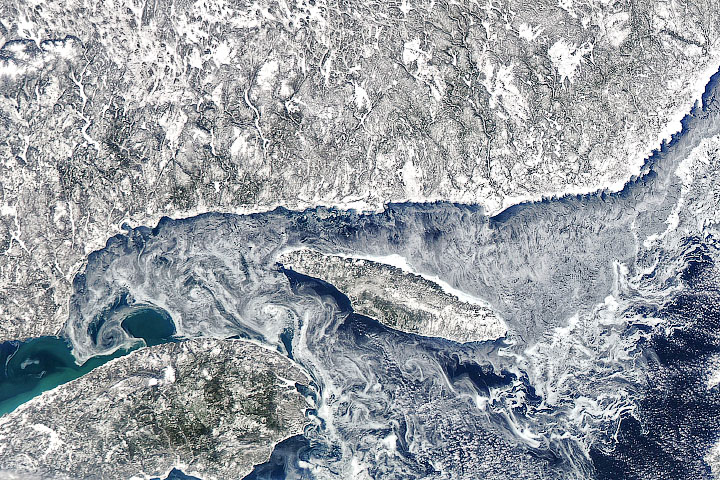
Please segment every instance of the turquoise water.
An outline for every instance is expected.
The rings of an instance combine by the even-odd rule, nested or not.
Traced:
[[[63,338],[54,336],[40,337],[21,342],[15,341],[0,343],[0,415],[11,412],[20,405],[45,391],[83,376],[99,366],[115,358],[121,357],[136,349],[146,345],[151,346],[171,341],[175,330],[171,317],[164,312],[147,308],[131,313],[122,323],[122,327],[132,336],[140,340],[131,348],[118,350],[111,355],[93,357],[81,365],[76,364],[70,344]]]

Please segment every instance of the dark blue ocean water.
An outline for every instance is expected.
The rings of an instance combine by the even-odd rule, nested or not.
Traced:
[[[716,386],[709,389],[707,385],[707,368],[710,360],[720,353],[720,294],[718,272],[706,245],[699,238],[691,238],[684,268],[680,275],[688,290],[677,296],[655,315],[678,327],[669,332],[657,331],[644,346],[644,356],[649,359],[649,386],[643,397],[638,398],[637,415],[625,417],[620,425],[617,444],[613,451],[590,450],[599,479],[712,479],[710,470],[703,457],[720,438],[720,389]]]
[[[251,473],[246,476],[243,480],[281,480],[290,478],[295,479],[310,479],[314,478],[307,469],[302,468],[299,463],[300,460],[307,461],[309,457],[308,453],[311,447],[311,442],[304,435],[298,435],[287,439],[277,444],[267,462],[256,466]]]
[[[142,308],[129,314],[121,323],[122,328],[131,336],[137,338],[142,339],[147,346],[151,346],[166,343],[171,340],[175,333],[175,326],[170,315],[160,309],[152,308]]]
[[[164,480],[201,480],[197,477],[192,476],[184,474],[181,470],[173,468]],[[157,477],[150,480],[163,480]]]

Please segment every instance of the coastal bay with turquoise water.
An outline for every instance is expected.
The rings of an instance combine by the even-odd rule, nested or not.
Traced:
[[[95,356],[78,366],[72,352],[72,346],[65,338],[57,336],[48,336],[35,338],[24,341],[12,341],[0,343],[0,364],[3,368],[0,372],[0,416],[12,411],[22,404],[46,391],[76,379],[113,359],[121,357],[144,346],[151,346],[174,341],[175,327],[171,317],[165,312],[152,308],[143,308],[132,312],[122,322],[123,329],[132,337],[138,339],[132,347],[119,349],[110,355]]]

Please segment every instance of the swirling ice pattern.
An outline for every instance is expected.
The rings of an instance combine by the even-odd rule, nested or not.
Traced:
[[[313,373],[317,389],[316,427],[305,433],[311,444],[289,467],[295,476],[326,478],[612,478],[608,470],[630,477],[697,478],[709,474],[701,459],[712,445],[717,429],[702,415],[718,415],[718,392],[698,387],[720,344],[712,330],[717,302],[715,209],[707,203],[717,196],[717,185],[699,173],[717,162],[694,162],[691,176],[685,163],[707,139],[720,134],[713,78],[702,103],[686,121],[683,133],[648,162],[642,176],[628,184],[621,193],[571,197],[515,207],[491,219],[474,207],[446,204],[390,206],[384,213],[367,215],[321,209],[299,212],[283,210],[247,216],[211,214],[185,220],[163,220],[155,229],[139,228],[110,240],[105,249],[90,255],[85,274],[77,277],[66,331],[80,360],[115,349],[129,341],[116,311],[150,304],[170,312],[180,336],[244,336],[276,347]],[[275,262],[281,252],[302,246],[326,253],[404,256],[415,271],[437,276],[459,289],[489,302],[507,322],[510,331],[504,341],[460,345],[440,339],[423,338],[391,330],[372,320],[352,313],[348,300],[324,282],[283,270]],[[671,413],[663,417],[653,402],[663,396],[691,395],[696,414],[683,417],[688,423],[707,421],[710,427],[668,441]],[[688,358],[673,358],[687,336],[694,349]],[[639,460],[632,455],[633,445],[650,458],[658,455],[662,460]],[[681,372],[693,387],[680,392]],[[655,421],[660,431],[639,434]],[[667,403],[681,412],[689,402]]]

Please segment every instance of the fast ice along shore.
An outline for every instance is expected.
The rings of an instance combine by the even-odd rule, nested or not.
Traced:
[[[278,11],[259,20],[249,5],[227,4],[220,16],[211,5],[171,2],[173,8],[138,10],[99,6],[92,17],[84,16],[81,3],[72,1],[38,11],[32,3],[6,7],[7,24],[0,30],[3,113],[8,122],[2,156],[3,197],[0,204],[0,244],[7,267],[0,272],[0,339],[7,340],[57,334],[66,317],[72,280],[82,269],[87,255],[121,230],[120,224],[153,225],[164,215],[183,217],[209,211],[240,212],[281,205],[298,210],[322,205],[376,209],[394,201],[454,201],[484,205],[489,214],[525,199],[621,184],[641,165],[648,152],[677,128],[717,64],[720,41],[713,8],[698,17],[676,13],[656,2],[628,5],[595,1],[583,8],[549,0],[535,1],[529,10],[513,0],[489,10],[472,3],[453,3],[454,14],[435,2],[421,2],[406,10],[387,3],[370,10],[363,2],[346,2],[339,12],[321,0],[276,8],[271,0],[259,4]],[[385,32],[383,47],[369,37],[355,35],[356,27]],[[420,17],[449,27],[428,34]],[[244,48],[252,43],[262,50],[261,63]],[[634,18],[647,18],[640,35]],[[135,62],[137,48],[150,63]],[[359,25],[347,26],[344,15],[355,18]],[[455,15],[471,20],[461,26],[454,22]],[[314,27],[302,26],[309,17]]]
[[[369,215],[320,209],[302,212],[281,211],[245,216],[211,214],[185,220],[164,219],[155,229],[139,228],[109,241],[106,248],[91,255],[87,271],[76,279],[76,294],[67,331],[82,358],[120,346],[124,340],[119,318],[102,314],[124,297],[130,305],[156,305],[178,320],[178,332],[184,336],[243,334],[283,350],[283,336],[289,329],[301,344],[311,341],[313,350],[296,352],[318,367],[316,374],[325,377],[326,417],[341,425],[344,416],[331,414],[332,407],[342,412],[343,403],[331,403],[334,394],[372,396],[370,404],[355,398],[362,409],[388,405],[384,390],[346,388],[385,372],[381,369],[327,368],[356,357],[342,350],[351,344],[374,353],[363,358],[364,362],[400,352],[395,365],[422,365],[415,369],[437,393],[446,391],[432,380],[454,377],[441,371],[484,372],[475,385],[448,384],[465,391],[491,379],[495,389],[526,389],[522,372],[508,360],[491,356],[491,372],[503,372],[502,367],[514,368],[513,374],[496,375],[452,355],[461,350],[476,355],[488,345],[451,346],[382,329],[361,318],[343,323],[334,303],[321,292],[312,296],[300,286],[297,293],[288,288],[287,280],[273,265],[287,246],[310,245],[326,256],[352,251],[374,258],[394,252],[419,272],[448,279],[453,288],[478,298],[490,298],[489,303],[500,310],[508,325],[530,344],[560,330],[571,336],[583,334],[566,326],[568,317],[579,310],[599,303],[608,309],[607,292],[613,292],[620,300],[624,272],[612,262],[625,262],[631,269],[640,244],[660,232],[659,242],[670,250],[684,233],[675,227],[667,231],[666,217],[676,209],[682,186],[670,181],[685,156],[704,136],[717,133],[711,113],[698,111],[693,124],[699,128],[678,139],[648,171],[619,194],[593,195],[525,205],[489,219],[480,209],[447,204],[394,206],[381,214]],[[571,430],[574,425],[566,411],[573,411],[572,395],[563,394],[563,381],[542,370],[544,360],[553,364],[555,357],[533,359],[530,381],[555,406],[551,423]],[[588,396],[601,392],[617,404],[613,409],[628,407],[629,396],[610,379],[594,378]],[[542,439],[532,431],[533,418],[511,417],[512,438],[538,449]],[[613,357],[631,381],[621,377],[623,388],[642,388],[634,383],[637,366],[623,363],[626,354]],[[661,284],[665,274],[677,277],[672,263],[655,275]],[[396,340],[388,351],[383,343],[392,337],[406,339],[401,346]],[[488,403],[476,391],[477,403],[473,408],[485,409]],[[573,392],[586,388],[587,384],[566,384]],[[661,250],[648,248],[639,254],[650,256]],[[678,221],[684,228],[689,227],[681,210]],[[550,224],[564,235],[548,235]],[[393,385],[392,379],[384,378],[377,385]],[[503,431],[503,424],[493,424],[488,428]],[[407,410],[398,407],[393,413],[407,414]],[[612,323],[625,321],[610,315]],[[592,369],[606,364],[590,362]],[[603,351],[586,350],[601,356]],[[574,375],[574,383],[584,375]]]
[[[298,249],[283,255],[277,260],[285,266],[300,273],[326,281],[348,296],[356,312],[371,317],[392,328],[425,336],[444,338],[458,342],[486,341],[501,338],[506,334],[508,328],[488,304],[477,299],[467,299],[468,295],[448,289],[431,280],[382,262],[382,256],[375,260],[333,255],[325,255],[308,249]]]
[[[164,277],[148,283],[154,274],[152,262],[161,262],[180,275],[180,267],[199,270],[197,275],[208,276],[204,271],[216,264],[225,277],[256,275],[257,280],[272,276],[271,269],[277,255],[296,246],[310,246],[326,254],[349,252],[358,257],[397,254],[412,266],[416,273],[459,286],[457,275],[474,276],[474,272],[465,272],[466,258],[472,248],[493,249],[500,246],[495,237],[506,235],[499,228],[509,223],[505,220],[536,208],[561,210],[585,202],[610,213],[614,209],[599,205],[607,199],[613,201],[618,209],[624,206],[626,192],[633,190],[664,198],[665,193],[652,187],[655,177],[669,178],[682,159],[701,143],[703,136],[712,132],[713,124],[699,106],[696,114],[686,117],[684,131],[664,150],[649,158],[642,174],[627,183],[623,191],[615,194],[603,192],[511,207],[495,217],[488,217],[478,208],[449,205],[394,205],[381,214],[363,214],[318,208],[302,212],[279,209],[272,212],[238,216],[216,214],[197,217],[202,228],[218,228],[217,235],[229,235],[222,243],[227,252],[207,266],[200,265],[204,254],[195,259],[185,256],[175,259],[153,249],[173,249],[176,242],[169,230],[155,240],[154,235],[169,225],[189,236],[192,220],[164,220],[154,229],[142,227],[108,241],[106,248],[90,255],[86,272],[77,278],[71,317],[66,329],[82,359],[104,351],[97,342],[89,342],[84,332],[91,321],[107,307],[107,302],[127,293],[137,302],[156,303],[175,318],[182,318],[179,335],[201,335],[222,336],[233,328],[193,320],[186,303],[197,301],[208,294],[198,292],[193,299],[181,300],[162,292]],[[422,257],[421,248],[434,249],[433,236],[443,239],[446,232],[463,244],[455,266],[434,265],[435,260]],[[246,312],[252,317],[253,331],[267,333],[266,338],[276,338],[278,333],[269,331],[273,318],[262,319],[258,311]],[[243,316],[244,301],[239,302],[224,294],[235,310],[225,310],[223,324],[234,324]],[[461,287],[457,289],[490,303],[495,309],[499,308],[497,293],[484,294]],[[241,271],[235,272],[236,262],[230,255],[241,246],[243,241],[252,247],[252,252],[243,250],[240,255],[244,258]],[[121,258],[125,250],[140,247],[143,254],[137,262]],[[206,239],[188,237],[182,245],[195,245],[193,249],[199,252]],[[708,85],[704,99],[709,101],[716,86],[717,74]],[[245,290],[244,283],[225,287]],[[444,226],[437,224],[445,215],[449,224]],[[456,228],[470,228],[466,235]],[[274,280],[279,292],[284,289]],[[489,284],[482,289],[494,291]],[[218,246],[207,246],[214,251]],[[566,216],[565,223],[573,221]]]

